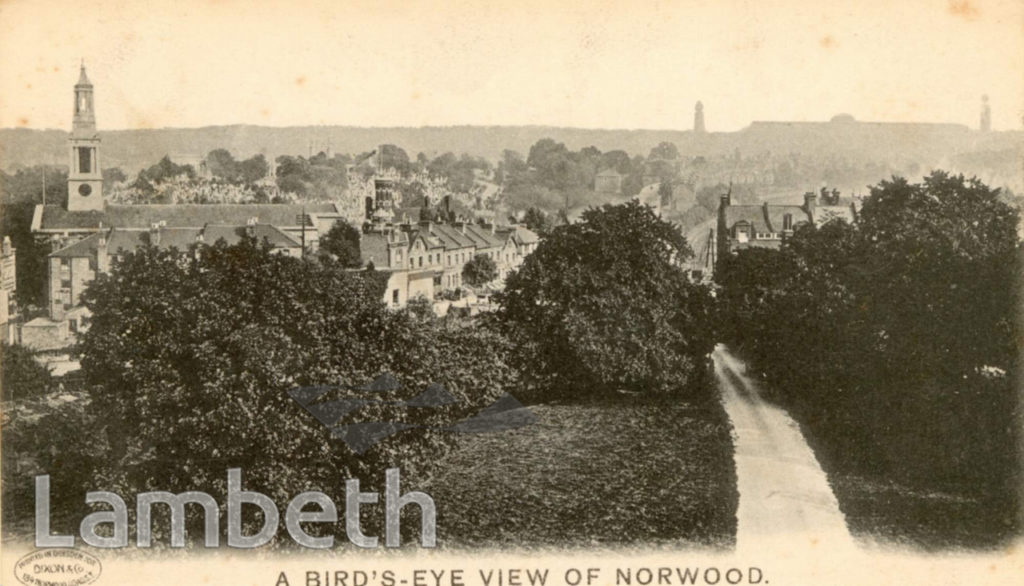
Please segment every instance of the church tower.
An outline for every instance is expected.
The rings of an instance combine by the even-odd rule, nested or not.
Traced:
[[[78,82],[74,85],[74,108],[72,132],[69,140],[70,160],[68,182],[68,211],[101,211],[104,206],[102,190],[102,177],[99,158],[100,139],[96,129],[93,95],[93,87],[87,76],[83,62]]]
[[[698,101],[695,106],[694,121],[694,127],[693,129],[695,133],[705,133],[706,131],[702,101]]]

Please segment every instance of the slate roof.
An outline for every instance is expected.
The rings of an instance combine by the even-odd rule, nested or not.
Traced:
[[[445,224],[432,225],[432,231],[442,242],[446,249],[453,249],[471,247],[475,246],[472,238],[463,234],[461,230],[457,227]]]
[[[106,235],[108,252],[113,253],[120,251],[131,252],[151,242],[152,235],[150,230],[111,228],[105,234],[97,232],[48,256],[60,258],[90,257],[95,255],[101,236]],[[208,225],[201,228],[173,228],[163,227],[159,229],[159,242],[157,246],[164,249],[176,248],[184,251],[199,240],[199,235],[203,236],[203,244],[213,244],[222,239],[229,245],[235,244],[241,241],[249,226]],[[259,242],[267,241],[275,248],[299,248],[300,243],[274,226],[263,224],[253,225],[254,235]]]
[[[107,205],[103,211],[68,211],[61,206],[53,205],[41,206],[39,229],[44,231],[95,230],[104,227],[127,228],[149,228],[152,223],[165,222],[167,227],[187,227],[198,228],[208,224],[245,225],[250,218],[257,217],[260,224],[269,224],[282,227],[301,226],[300,219],[302,215],[341,214],[334,203],[321,203],[317,204],[186,204],[164,205]],[[310,218],[305,218],[306,226],[314,226]]]
[[[474,224],[467,223],[465,226],[466,235],[470,237],[478,248],[502,247],[504,243],[502,239],[491,233],[490,229],[483,228]]]

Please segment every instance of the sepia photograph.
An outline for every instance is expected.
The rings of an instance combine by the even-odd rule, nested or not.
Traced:
[[[221,584],[329,586],[667,586],[733,584],[1018,584],[1024,574],[1024,466],[1021,361],[1024,356],[1024,4],[1018,0],[624,2],[314,0],[0,0],[0,584]]]

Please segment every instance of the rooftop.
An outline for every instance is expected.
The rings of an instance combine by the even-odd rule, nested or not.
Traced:
[[[168,227],[198,228],[209,224],[246,225],[249,219],[257,217],[260,224],[270,224],[282,227],[301,227],[303,215],[336,214],[341,213],[333,203],[315,204],[185,204],[163,205],[107,205],[103,211],[69,211],[58,205],[38,206],[39,224],[33,228],[42,231],[97,230],[103,227],[126,228],[149,228],[152,224],[163,222]],[[304,222],[308,226],[314,225],[307,217]]]
[[[239,243],[251,227],[254,238],[261,242],[267,241],[273,248],[297,248],[301,246],[299,242],[274,226],[263,224],[257,224],[252,226],[218,225],[210,224],[200,228],[177,228],[161,227],[155,230],[112,228],[104,232],[97,232],[71,245],[52,253],[51,257],[65,258],[93,256],[99,248],[101,239],[106,238],[108,251],[112,253],[121,252],[131,252],[147,244],[153,244],[162,249],[176,248],[180,250],[186,250],[193,244],[199,242],[213,244],[221,240],[230,245]]]

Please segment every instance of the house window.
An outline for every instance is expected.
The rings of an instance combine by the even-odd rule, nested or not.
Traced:
[[[423,257],[422,255],[418,257],[418,263],[419,267],[422,267],[423,265]]]
[[[392,301],[393,305],[398,305],[399,303],[399,296],[400,294],[399,289],[394,289],[392,293]]]

